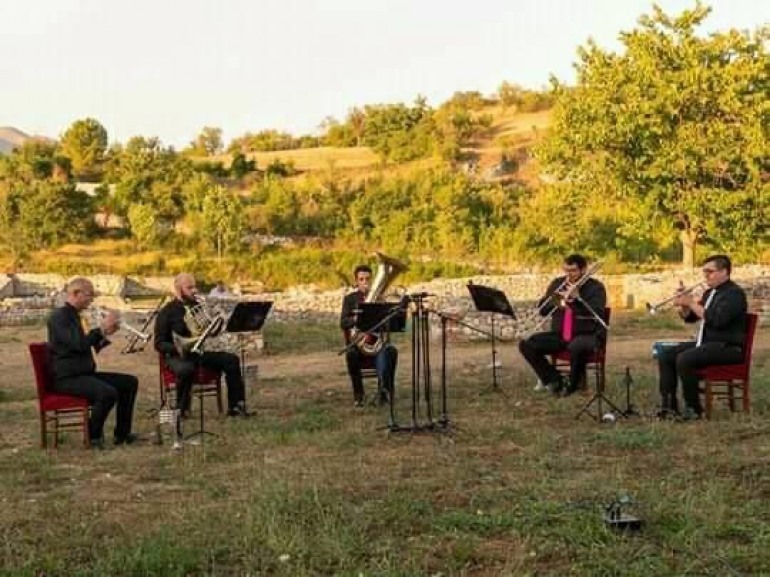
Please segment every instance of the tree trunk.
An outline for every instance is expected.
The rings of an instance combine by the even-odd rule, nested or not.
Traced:
[[[696,231],[688,228],[681,231],[679,236],[683,246],[682,264],[684,268],[694,268],[695,264],[695,253],[698,236]]]

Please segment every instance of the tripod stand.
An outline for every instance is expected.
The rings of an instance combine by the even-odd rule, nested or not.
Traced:
[[[411,352],[412,356],[411,371],[411,423],[405,427],[396,423],[394,407],[394,393],[390,397],[390,417],[388,427],[389,432],[406,432],[411,433],[437,430],[436,423],[433,419],[432,379],[430,361],[430,338],[429,311],[425,306],[424,301],[429,295],[425,293],[410,294],[408,299],[413,304],[412,319]],[[448,418],[446,414],[445,379],[445,358],[442,358],[442,415],[438,424],[448,424]],[[426,422],[420,422],[420,389],[421,385],[425,404]],[[442,343],[442,349],[445,355],[445,332],[441,332],[444,336]]]
[[[624,384],[626,389],[626,408],[622,415],[627,418],[631,416],[641,416],[640,412],[636,410],[631,401],[631,397],[630,392],[633,381],[630,371],[630,367],[627,366],[625,370],[624,380]]]
[[[605,378],[603,368],[602,372],[597,378],[596,389],[593,395],[589,400],[582,408],[575,418],[579,419],[583,414],[587,414],[593,418],[596,422],[601,422],[604,413],[602,406],[603,401],[610,408],[620,416],[626,416],[624,412],[619,409],[615,404],[606,397],[604,393],[605,387]],[[598,412],[595,416],[590,409],[595,403],[597,407]]]

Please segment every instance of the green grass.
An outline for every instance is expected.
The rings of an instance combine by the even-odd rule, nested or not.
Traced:
[[[531,391],[531,378],[505,360],[500,382],[507,395],[486,394],[490,376],[485,364],[451,375],[449,407],[455,434],[388,435],[379,429],[388,420],[385,410],[354,411],[343,365],[291,376],[269,371],[271,361],[303,362],[304,356],[286,357],[292,343],[302,351],[315,352],[339,335],[331,322],[302,334],[288,324],[266,339],[272,348],[253,406],[258,414],[251,420],[218,421],[212,413],[207,425],[220,436],[180,454],[148,444],[93,453],[81,450],[73,434],[58,452],[46,453],[36,448],[34,401],[10,389],[19,406],[0,406],[3,434],[1,449],[0,575],[284,575],[288,576],[539,575],[770,575],[770,449],[767,420],[770,408],[768,353],[759,354],[755,365],[754,416],[730,415],[721,406],[711,423],[657,423],[642,417],[605,425],[573,417],[586,398],[555,399]],[[646,523],[638,535],[626,535],[607,529],[602,520],[605,505],[623,494],[633,499],[629,509]],[[656,402],[654,369],[646,349],[639,353],[633,401],[649,411]],[[405,347],[397,414],[400,423],[409,422],[408,354]],[[622,367],[610,367],[608,396],[620,402]],[[154,423],[141,417],[151,400],[142,398],[135,422],[146,431]],[[463,353],[486,352],[488,344],[462,346]]]

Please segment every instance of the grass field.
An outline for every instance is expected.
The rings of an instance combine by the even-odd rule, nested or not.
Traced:
[[[587,397],[555,399],[532,390],[533,381],[510,344],[502,344],[501,395],[490,390],[489,343],[450,343],[449,415],[456,427],[453,434],[387,435],[384,409],[354,410],[334,325],[319,323],[308,328],[275,322],[266,329],[267,353],[259,358],[259,382],[249,384],[249,402],[258,414],[250,420],[222,421],[209,412],[208,426],[220,437],[179,453],[150,443],[98,452],[84,451],[72,435],[56,453],[38,449],[36,407],[25,343],[42,337],[42,327],[0,331],[0,485],[3,489],[0,519],[0,575],[406,575],[770,575],[770,425],[770,343],[761,330],[754,368],[754,411],[750,419],[719,408],[713,421],[690,424],[653,421],[644,417],[608,424],[573,418]],[[609,351],[609,397],[624,405],[621,375],[628,365],[634,374],[633,401],[649,412],[656,402],[653,360],[649,358],[650,342],[684,336],[680,325],[618,314]],[[157,370],[152,353],[126,357],[107,349],[101,366],[138,373],[142,385],[135,423],[139,432],[149,438],[156,422],[145,415],[157,402]],[[640,533],[626,536],[607,529],[602,520],[604,505],[625,494],[634,501],[629,509],[646,523]],[[409,422],[409,346],[401,341],[398,420]],[[433,351],[434,395],[438,387],[438,355]]]

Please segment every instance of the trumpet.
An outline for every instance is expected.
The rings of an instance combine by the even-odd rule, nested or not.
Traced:
[[[140,330],[134,327],[127,322],[119,318],[118,319],[117,326],[119,330],[125,330],[131,333],[132,338],[135,338],[146,343],[151,337],[151,335]],[[100,324],[103,320],[111,311],[98,307],[90,307],[89,311],[95,324]]]
[[[702,280],[701,282],[686,288],[680,288],[676,294],[664,300],[654,304],[646,303],[647,312],[651,315],[656,315],[661,310],[665,308],[677,298],[683,295],[691,293],[706,285]]]

